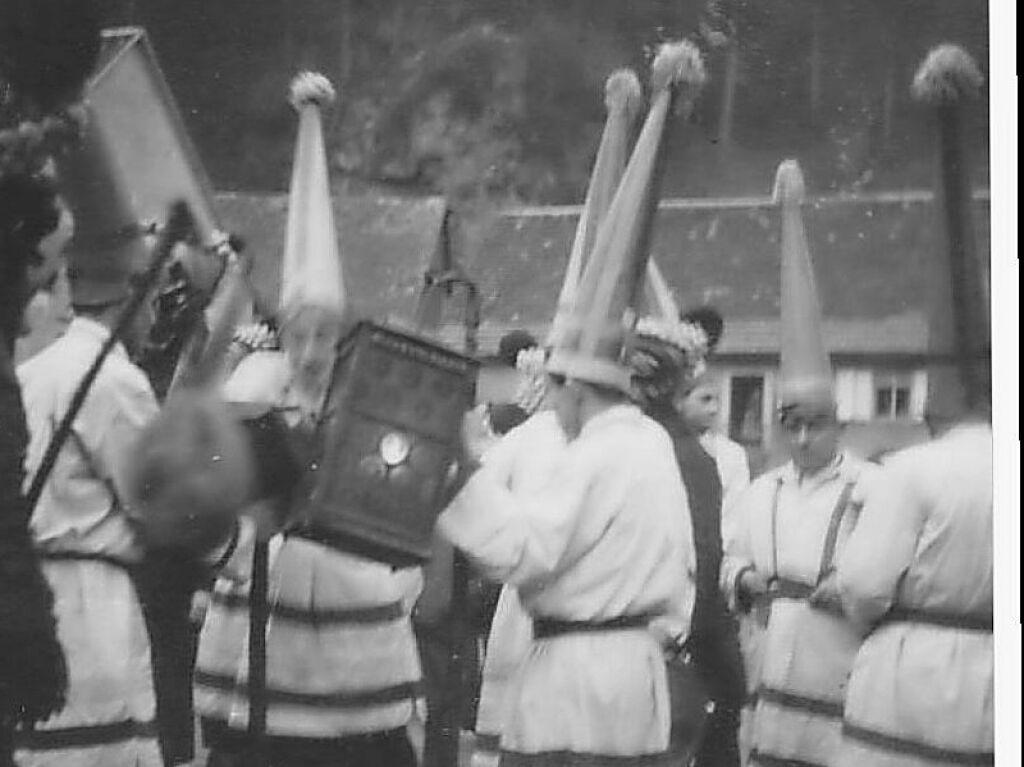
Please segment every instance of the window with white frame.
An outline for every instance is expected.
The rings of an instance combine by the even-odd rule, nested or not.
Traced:
[[[851,422],[867,422],[873,420],[919,420],[923,418],[927,388],[927,376],[924,370],[874,370],[867,368],[838,368],[835,378],[838,415],[841,420]]]
[[[874,418],[886,420],[904,420],[914,417],[914,374],[910,372],[900,373],[875,373],[873,385],[874,391]]]
[[[731,439],[746,445],[760,445],[764,438],[764,425],[765,379],[763,375],[749,375],[734,375],[730,377],[728,416],[728,434]]]

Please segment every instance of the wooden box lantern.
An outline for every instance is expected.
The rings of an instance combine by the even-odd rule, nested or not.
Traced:
[[[478,362],[420,337],[364,321],[342,342],[321,425],[322,450],[314,470],[312,497],[306,522],[306,534],[328,544],[401,567],[421,563],[430,558],[434,526],[459,471],[460,433],[463,414],[474,405]]]

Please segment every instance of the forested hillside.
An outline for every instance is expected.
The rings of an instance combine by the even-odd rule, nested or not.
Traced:
[[[801,158],[813,192],[929,185],[931,169],[927,122],[908,92],[913,71],[931,45],[947,40],[964,44],[988,74],[987,5],[981,0],[512,0],[121,0],[109,8],[109,22],[146,25],[215,184],[222,189],[283,189],[287,183],[295,121],[285,98],[289,78],[300,68],[318,68],[334,80],[340,96],[330,115],[328,142],[338,180],[353,185],[385,183],[413,191],[443,193],[453,200],[572,202],[580,198],[603,118],[602,83],[615,66],[642,66],[658,40],[685,34],[704,49],[711,77],[695,117],[696,125],[677,140],[664,192],[669,195],[703,196],[767,194],[775,165],[784,154]],[[969,128],[973,171],[979,185],[987,178],[987,104],[982,100],[972,112]]]

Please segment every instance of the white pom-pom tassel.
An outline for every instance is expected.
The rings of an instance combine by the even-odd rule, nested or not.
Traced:
[[[777,171],[773,193],[773,199],[776,204],[787,202],[802,203],[805,197],[806,189],[803,175],[798,162],[793,159],[787,159],[780,164]]]
[[[314,104],[321,107],[331,104],[335,98],[335,91],[329,80],[322,74],[307,71],[299,74],[292,80],[289,95],[289,101],[297,109],[308,104]]]
[[[698,91],[706,81],[706,73],[702,56],[697,46],[687,40],[677,42],[661,44],[652,66],[652,89],[656,93],[673,85],[682,85]]]
[[[612,73],[608,78],[605,85],[605,104],[608,112],[619,111],[625,112],[630,119],[634,119],[639,114],[643,104],[643,97],[641,85],[637,76],[631,69],[621,69]]]
[[[953,44],[943,44],[931,50],[918,69],[913,81],[911,90],[915,98],[933,106],[953,105],[965,98],[978,96],[984,79],[974,59],[960,46]]]

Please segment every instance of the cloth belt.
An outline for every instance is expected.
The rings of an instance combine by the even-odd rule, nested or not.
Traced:
[[[990,634],[993,630],[993,614],[974,614],[958,613],[935,610],[894,607],[882,619],[879,625],[894,623],[916,623],[967,631],[986,632]]]
[[[809,584],[799,581],[782,578],[771,580],[766,596],[768,600],[773,601],[777,599],[784,599],[805,600],[809,598],[816,588]]]
[[[803,582],[784,578],[779,578],[771,581],[765,598],[770,604],[779,599],[808,600],[817,587]],[[829,604],[811,604],[812,608],[838,617],[843,615],[841,608],[837,605]]]
[[[651,615],[632,615],[618,617],[601,621],[578,621],[549,618],[536,618],[533,622],[533,639],[546,639],[569,634],[613,631],[643,628],[651,621]]]

